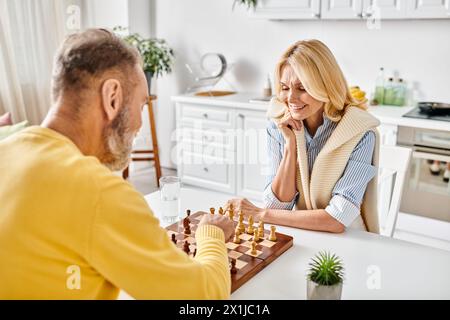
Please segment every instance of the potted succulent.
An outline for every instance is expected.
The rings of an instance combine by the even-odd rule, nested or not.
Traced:
[[[143,68],[147,79],[149,91],[151,91],[151,80],[154,76],[159,77],[166,73],[171,73],[174,57],[174,51],[168,46],[166,41],[162,39],[156,39],[154,38],[146,39],[137,33],[127,35],[123,35],[127,28],[119,27],[115,27],[113,30],[119,34],[121,34],[124,40],[137,48],[141,55],[143,60]]]
[[[235,5],[238,4],[242,5],[246,5],[248,9],[253,8],[255,8],[257,6],[258,0],[234,0],[232,9],[234,10]]]
[[[332,255],[328,252],[319,252],[312,260],[309,264],[310,268],[307,277],[307,300],[340,300],[342,291],[344,271],[343,265],[341,259],[335,255]]]

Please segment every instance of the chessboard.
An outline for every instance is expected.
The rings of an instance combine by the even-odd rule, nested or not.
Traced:
[[[254,227],[252,219],[246,221],[242,213],[236,216],[232,213],[231,218],[234,222],[236,230],[241,228],[241,231],[235,231],[235,236],[230,239],[226,244],[230,264],[231,284],[231,292],[235,291],[292,246],[293,246],[293,237],[279,233],[275,231],[275,226],[271,226],[270,230],[264,229],[264,222],[258,222]],[[192,257],[195,257],[196,251],[195,231],[201,219],[204,214],[214,214],[214,208],[210,208],[210,213],[200,212],[192,214],[187,210],[187,216],[179,222],[172,224],[166,228],[169,238],[182,250]],[[224,214],[230,218],[229,212],[224,212],[221,207],[218,214]],[[249,228],[249,221],[252,225],[253,233]],[[186,229],[188,223],[188,229]]]

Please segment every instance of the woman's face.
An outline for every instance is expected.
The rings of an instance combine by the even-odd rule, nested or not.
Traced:
[[[281,100],[286,103],[292,116],[296,120],[303,120],[323,111],[323,105],[324,103],[315,99],[308,93],[306,91],[301,82],[290,65],[286,64],[282,69],[280,83],[280,89],[281,87],[280,96]]]

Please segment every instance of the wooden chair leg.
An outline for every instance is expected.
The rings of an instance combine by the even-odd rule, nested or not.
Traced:
[[[158,143],[157,139],[156,128],[153,109],[152,102],[153,98],[150,98],[148,102],[148,108],[149,122],[151,131],[153,148],[154,161],[156,174],[156,181],[158,188],[159,186],[159,180],[162,174],[161,173],[161,169],[159,155]]]

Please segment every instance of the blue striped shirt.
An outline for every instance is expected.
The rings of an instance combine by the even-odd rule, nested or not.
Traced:
[[[325,210],[338,221],[347,227],[357,218],[360,213],[360,208],[364,194],[368,184],[378,171],[372,164],[372,159],[376,138],[374,132],[368,130],[358,143],[351,154],[343,174],[334,186],[331,199]],[[282,159],[285,143],[282,133],[278,130],[277,126],[273,121],[269,121],[267,128],[267,146],[270,168],[270,172],[264,192],[264,202],[266,208],[292,210],[299,196],[298,192],[290,202],[281,202],[272,191],[272,182],[276,175],[277,171]],[[338,123],[332,121],[323,114],[324,119],[323,123],[317,130],[313,138],[309,133],[305,126],[305,136],[308,160],[309,173],[311,174],[315,160],[336,127]]]

